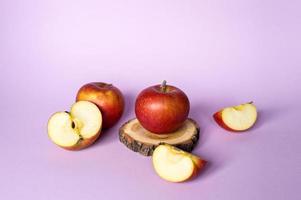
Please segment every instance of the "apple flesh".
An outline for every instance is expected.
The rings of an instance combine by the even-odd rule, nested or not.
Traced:
[[[80,88],[77,94],[76,101],[89,101],[97,105],[98,107],[101,111],[103,119],[103,129],[107,129],[113,126],[121,117],[123,113],[124,109],[124,99],[122,94],[120,90],[116,87],[111,84],[104,83],[100,82],[94,82],[86,84]]]
[[[238,132],[247,130],[252,127],[255,123],[257,118],[257,110],[255,106],[254,106],[252,102],[244,104],[243,104],[236,106],[228,107],[221,110],[217,112],[213,115],[213,117],[217,123],[219,125],[223,128],[229,131]]]
[[[70,112],[57,112],[51,116],[48,122],[48,135],[51,140],[56,144],[61,147],[70,150],[79,150],[89,146],[99,137],[101,131],[102,123],[102,116],[100,111],[96,105],[90,102],[86,101],[80,101],[73,104],[71,108]]]
[[[166,144],[160,145],[154,150],[152,158],[153,166],[157,174],[162,178],[168,181],[173,182],[182,182],[190,179],[194,177],[205,167],[206,161],[199,157],[187,152],[181,150],[173,146]]]
[[[147,88],[142,91],[138,96],[135,103],[135,110],[136,116],[139,121],[144,128],[153,133],[160,134],[165,134],[173,132],[180,128],[188,117],[190,106],[189,100],[185,93],[180,89],[170,85],[166,85],[166,80],[160,85],[155,85]]]

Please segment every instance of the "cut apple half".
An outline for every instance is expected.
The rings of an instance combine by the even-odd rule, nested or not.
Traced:
[[[168,181],[173,182],[182,182],[188,180],[197,175],[200,170],[205,166],[206,162],[199,157],[189,153],[181,150],[173,146],[166,144],[160,145],[154,150],[152,159],[154,168],[157,174],[162,178]]]
[[[252,127],[255,123],[257,119],[257,110],[255,106],[254,107],[253,102],[249,102],[251,103],[242,104],[237,106],[228,107],[221,110],[215,113],[213,116],[216,122],[223,128],[230,131],[244,131]]]
[[[48,134],[50,138],[55,144],[66,149],[73,150],[78,150],[86,147],[90,145],[99,137],[102,125],[102,115],[100,111],[96,105],[90,102],[86,101],[78,101],[72,105],[70,112],[57,112],[51,116],[48,122]]]

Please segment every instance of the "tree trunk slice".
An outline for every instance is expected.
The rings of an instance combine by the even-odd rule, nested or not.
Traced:
[[[160,135],[152,133],[143,128],[136,118],[124,123],[119,131],[119,138],[122,143],[130,149],[135,152],[139,152],[141,154],[145,156],[151,156],[154,150],[160,143],[164,143],[172,145],[177,147],[187,152],[191,152],[195,146],[199,138],[199,130],[200,130],[198,125],[195,121],[191,119],[187,119],[182,127],[178,130],[173,133],[169,134],[162,134]]]

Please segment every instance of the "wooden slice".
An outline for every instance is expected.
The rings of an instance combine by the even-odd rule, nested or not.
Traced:
[[[187,119],[184,124],[180,129],[175,132],[171,134],[162,134],[160,135],[152,133],[143,128],[136,118],[124,123],[119,131],[119,137],[120,141],[124,144],[130,149],[135,152],[138,152],[145,156],[151,156],[155,148],[161,143],[166,143],[177,147],[185,151],[191,152],[196,144],[199,138],[199,127],[195,121],[191,119]]]

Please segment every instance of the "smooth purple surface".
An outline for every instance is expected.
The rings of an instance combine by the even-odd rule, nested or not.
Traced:
[[[0,199],[46,200],[61,199],[85,200],[104,199],[208,199],[242,199],[246,200],[263,199],[300,199],[301,171],[301,116],[301,39],[301,4],[299,0],[285,1],[260,0],[188,1],[109,1],[15,0],[0,0],[0,7],[0,121],[1,125],[0,160]],[[163,79],[185,91],[190,99],[192,109],[190,115],[201,125],[201,139],[194,153],[208,160],[211,164],[198,178],[189,182],[177,184],[165,182],[156,175],[152,167],[151,159],[132,152],[118,141],[118,129],[122,123],[134,117],[134,100],[139,91],[148,86],[160,83]],[[69,109],[80,86],[90,81],[102,81],[112,83],[122,90],[126,98],[127,106],[123,117],[115,127],[104,133],[98,142],[89,148],[78,152],[67,151],[57,147],[48,139],[46,127],[48,118],[52,113]],[[240,135],[231,134],[218,127],[212,119],[212,114],[220,108],[250,101],[254,101],[259,110],[259,119],[254,128]]]

